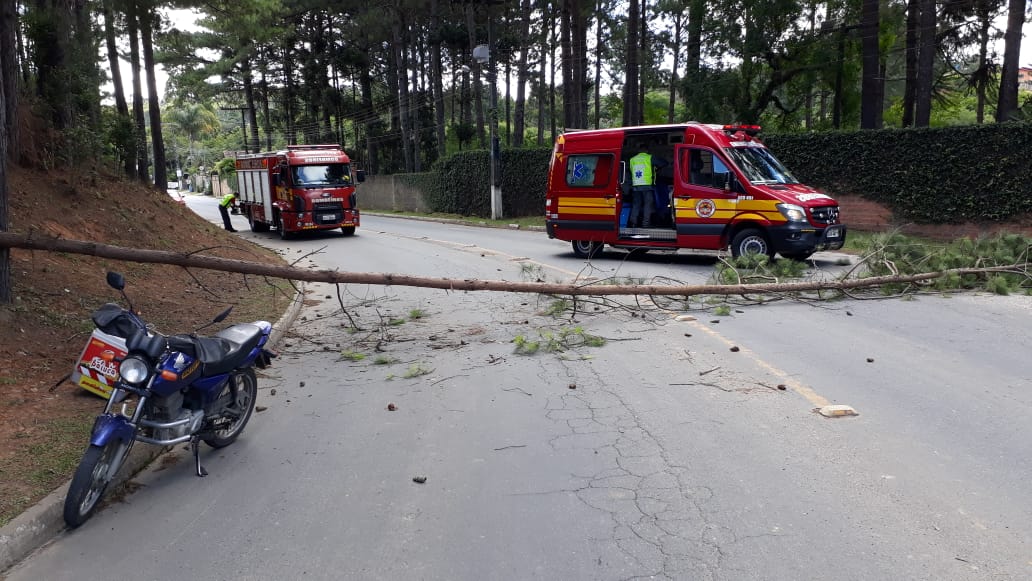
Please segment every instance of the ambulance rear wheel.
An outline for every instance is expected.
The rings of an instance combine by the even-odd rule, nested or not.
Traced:
[[[601,254],[604,244],[600,242],[588,241],[575,241],[572,242],[573,253],[579,258],[593,258]]]
[[[353,226],[345,226],[341,228],[343,235],[343,236],[347,237],[349,236],[353,236],[356,230],[357,229]]]
[[[774,253],[769,242],[763,232],[757,229],[748,228],[739,232],[733,239],[731,245],[732,256],[735,258],[745,255],[755,255],[762,254],[772,258]]]

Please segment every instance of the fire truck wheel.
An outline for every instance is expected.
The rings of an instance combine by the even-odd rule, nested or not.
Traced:
[[[754,254],[764,254],[772,258],[774,253],[766,237],[760,230],[748,228],[739,232],[733,239],[731,245],[732,256],[735,258],[745,255]]]
[[[347,237],[349,236],[353,236],[356,230],[357,229],[353,226],[345,226],[341,228],[343,235],[343,236]]]
[[[572,242],[573,253],[579,258],[593,258],[601,254],[604,244],[600,242],[588,241],[578,241],[576,240]]]

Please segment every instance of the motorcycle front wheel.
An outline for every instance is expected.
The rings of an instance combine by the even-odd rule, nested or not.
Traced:
[[[130,444],[113,438],[105,446],[90,445],[79,464],[71,482],[64,506],[64,520],[69,527],[76,528],[85,522],[91,517],[108,486],[122,465],[130,449]]]
[[[236,417],[223,427],[213,430],[212,435],[203,439],[205,443],[214,448],[221,448],[232,444],[244,429],[250,418],[254,409],[257,395],[257,382],[255,372],[252,367],[241,371],[235,372],[229,381],[236,381],[237,397],[236,406],[231,410]]]

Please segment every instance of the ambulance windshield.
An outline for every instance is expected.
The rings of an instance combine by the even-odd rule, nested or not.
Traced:
[[[343,186],[351,184],[351,174],[349,164],[334,163],[336,164],[320,165],[292,166],[291,171],[292,182],[295,186],[308,187]]]
[[[749,146],[751,147],[730,147],[725,150],[729,156],[742,171],[750,182],[757,185],[770,184],[795,184],[799,182],[780,161],[776,159],[770,151],[763,147]]]

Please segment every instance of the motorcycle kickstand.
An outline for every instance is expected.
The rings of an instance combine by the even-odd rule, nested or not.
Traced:
[[[193,455],[195,463],[196,475],[199,477],[204,477],[208,475],[207,471],[201,464],[199,453],[199,445],[200,443],[198,439],[193,439],[191,444],[192,450]]]

